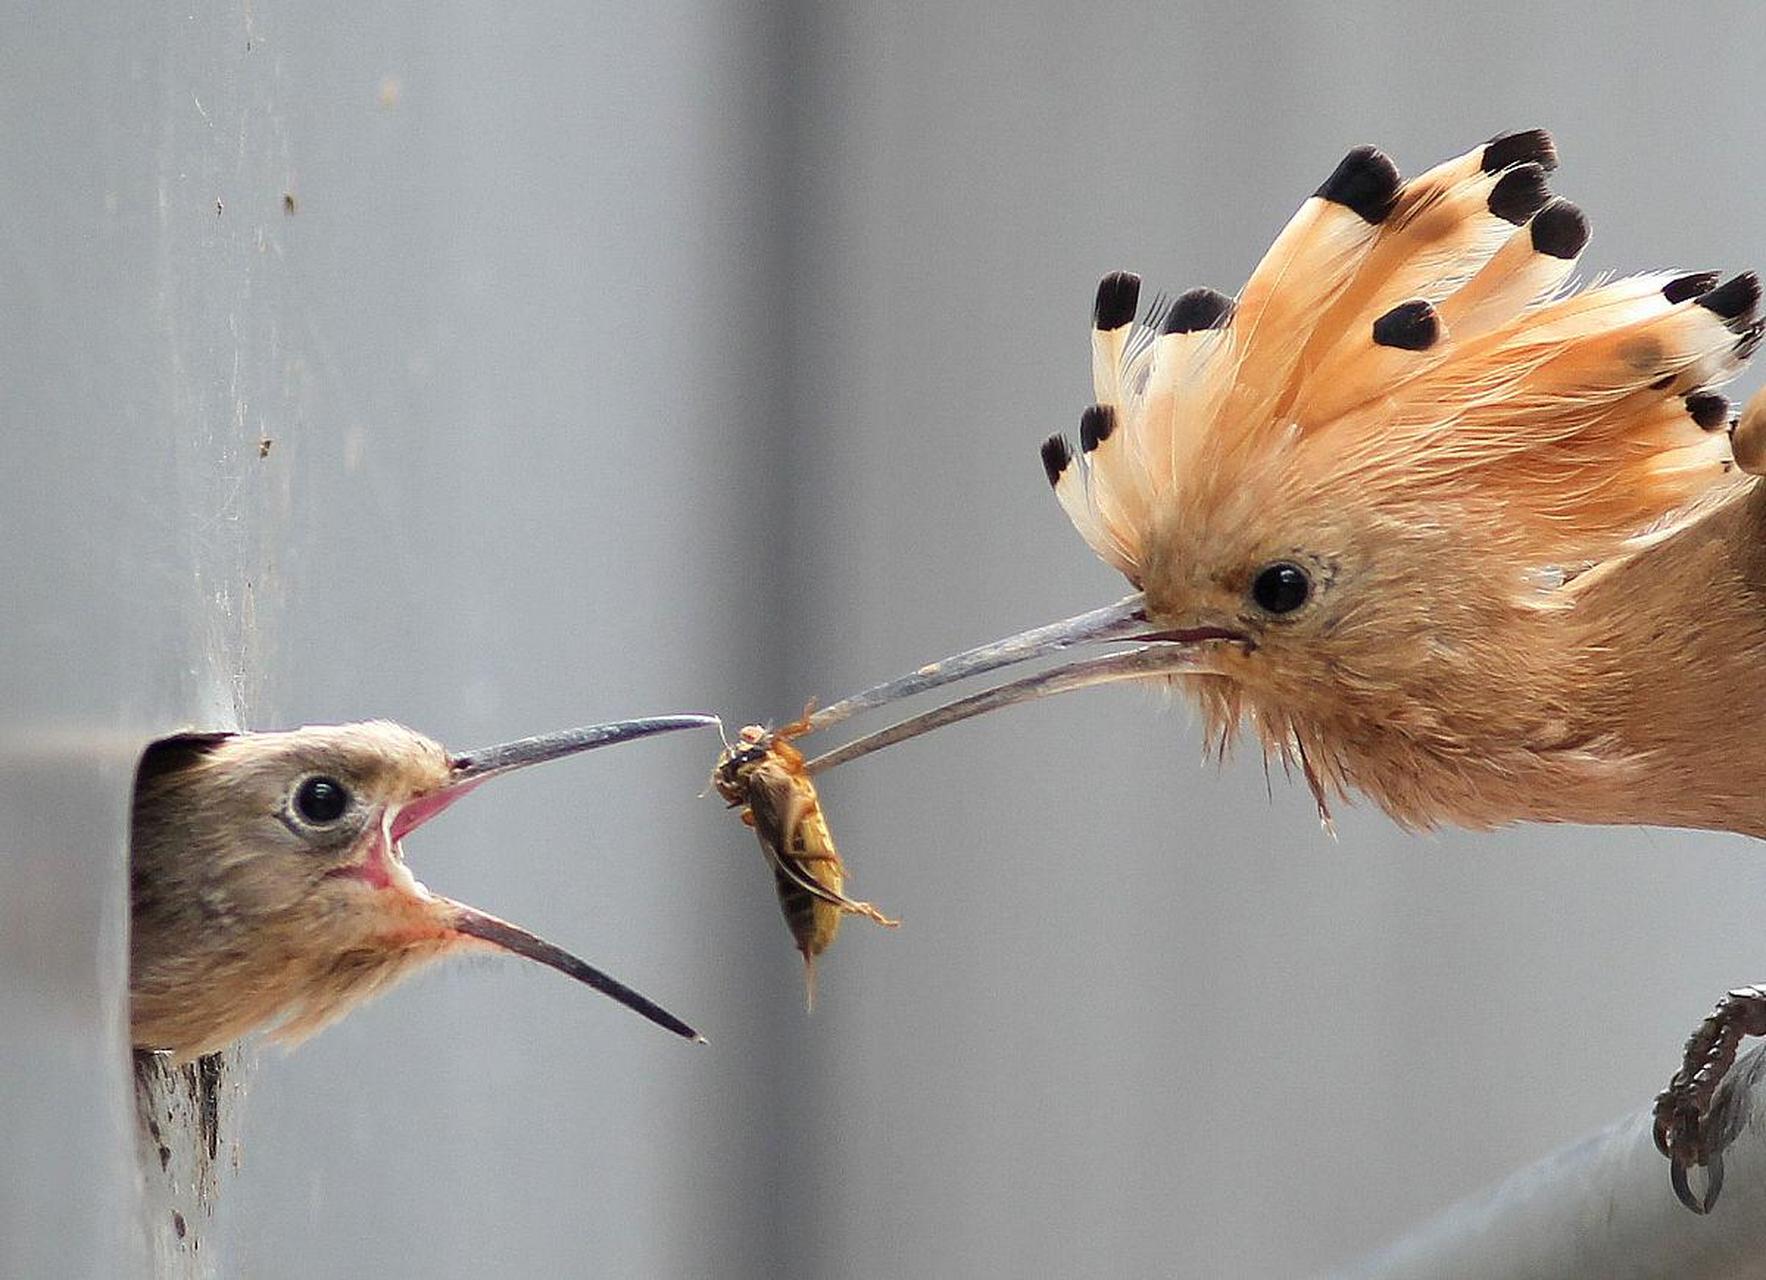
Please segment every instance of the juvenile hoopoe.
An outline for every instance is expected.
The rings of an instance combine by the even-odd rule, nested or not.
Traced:
[[[388,721],[311,727],[286,732],[185,734],[151,744],[138,770],[131,834],[130,1038],[137,1048],[170,1051],[182,1061],[212,1052],[260,1028],[289,1043],[309,1036],[429,961],[457,952],[495,950],[526,956],[577,979],[685,1038],[698,1038],[693,1029],[641,995],[563,950],[497,917],[432,893],[405,866],[401,840],[487,779],[565,755],[663,732],[716,724],[713,717],[692,715],[613,722],[451,755],[434,741]]]
[[[1664,271],[1576,287],[1569,280],[1590,233],[1581,210],[1546,187],[1558,159],[1550,136],[1538,130],[1506,134],[1405,182],[1389,158],[1369,146],[1352,151],[1281,232],[1236,299],[1202,288],[1141,311],[1137,276],[1107,275],[1096,293],[1092,347],[1096,401],[1081,415],[1077,443],[1051,436],[1041,456],[1059,504],[1096,553],[1123,573],[1137,593],[1117,605],[953,657],[823,710],[811,731],[904,696],[1083,642],[1128,641],[1136,648],[1068,664],[943,706],[809,762],[811,774],[936,726],[1016,701],[1108,680],[1166,679],[1196,698],[1211,746],[1224,749],[1245,725],[1266,751],[1299,768],[1325,816],[1333,799],[1359,789],[1407,828],[1535,821],[1647,824],[1766,833],[1760,753],[1734,750],[1733,725],[1766,721],[1766,495],[1747,474],[1766,454],[1766,401],[1751,406],[1739,428],[1717,386],[1736,374],[1761,341],[1758,278]],[[1682,1187],[1685,1165],[1708,1155],[1698,1122],[1742,1032],[1766,1033],[1766,993],[1738,993],[1688,1047],[1688,1067],[1659,1102],[1659,1140]]]

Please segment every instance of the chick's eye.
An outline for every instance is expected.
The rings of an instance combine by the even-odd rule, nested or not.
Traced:
[[[1292,563],[1280,562],[1265,567],[1257,575],[1252,584],[1251,593],[1254,602],[1262,609],[1272,614],[1286,614],[1299,608],[1308,600],[1311,587],[1310,579],[1304,570]]]
[[[347,789],[335,779],[323,776],[314,776],[303,781],[294,796],[294,807],[302,819],[314,824],[326,824],[336,821],[347,809],[350,799]]]

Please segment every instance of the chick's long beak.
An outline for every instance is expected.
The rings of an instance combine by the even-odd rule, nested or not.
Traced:
[[[693,714],[622,720],[532,737],[462,753],[451,758],[451,779],[440,788],[405,804],[390,820],[390,830],[394,843],[491,777],[591,749],[678,730],[718,725],[715,716]],[[606,995],[674,1034],[701,1043],[704,1039],[695,1029],[646,997],[573,954],[512,923],[454,900],[437,898],[432,908],[452,932],[550,967]]]
[[[1135,648],[1075,660],[952,701],[903,720],[808,761],[805,768],[813,775],[937,728],[1008,706],[1097,684],[1206,670],[1211,642],[1252,643],[1244,634],[1216,626],[1161,630],[1147,620],[1145,597],[1137,593],[1119,602],[959,653],[835,703],[809,717],[807,734],[829,728],[857,714],[967,678],[977,676],[1080,645],[1126,642]]]
[[[442,786],[403,805],[393,819],[392,836],[395,841],[425,823],[490,778],[585,751],[679,730],[720,725],[717,717],[703,714],[682,714],[608,722],[515,740],[454,755],[450,760],[450,776]]]
[[[552,968],[606,995],[649,1020],[681,1037],[701,1043],[706,1041],[695,1029],[645,996],[571,953],[516,925],[461,903],[450,902],[451,912],[450,925],[457,933],[484,941],[495,947]]]
[[[455,781],[450,785],[472,784],[489,777],[596,748],[684,729],[713,726],[719,723],[715,716],[700,714],[684,714],[615,721],[525,738],[459,754],[451,759]]]

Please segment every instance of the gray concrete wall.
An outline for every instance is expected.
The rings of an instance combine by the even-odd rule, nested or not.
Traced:
[[[1566,157],[1557,185],[1594,219],[1590,269],[1766,266],[1766,137],[1757,126],[1758,16],[1741,4],[1686,17],[1576,6],[520,6],[297,6],[258,2],[137,11],[9,6],[0,55],[0,588],[0,1099],[11,1156],[0,1176],[0,1276],[122,1275],[143,1265],[122,1039],[124,837],[131,755],[149,735],[186,724],[276,725],[387,714],[462,746],[624,713],[707,708],[755,719],[1121,594],[1048,499],[1034,449],[1089,398],[1086,308],[1100,272],[1133,266],[1154,286],[1236,288],[1274,231],[1351,144],[1379,142],[1412,171],[1505,127],[1551,126]],[[854,765],[823,788],[859,890],[906,918],[896,935],[848,924],[812,1019],[752,841],[700,791],[711,752],[675,738],[556,766],[486,792],[410,842],[427,882],[554,936],[700,1023],[714,1043],[698,1051],[537,969],[482,961],[426,975],[291,1056],[270,1049],[241,1068],[239,1160],[213,1233],[223,1275],[534,1274],[777,1276],[1292,1274],[1345,1259],[1508,1170],[1648,1100],[1712,996],[1763,967],[1760,855],[1738,838],[1565,829],[1409,838],[1364,808],[1321,836],[1304,793],[1246,759],[1203,770],[1189,719],[1134,691],[1104,691],[1017,710]]]

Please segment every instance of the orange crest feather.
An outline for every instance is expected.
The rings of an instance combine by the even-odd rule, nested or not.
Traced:
[[[1543,130],[1503,135],[1404,184],[1389,159],[1370,147],[1353,151],[1280,234],[1234,303],[1203,289],[1137,321],[1138,278],[1118,272],[1099,286],[1093,343],[1096,402],[1082,421],[1079,455],[1059,436],[1043,448],[1057,498],[1090,546],[1139,585],[1153,544],[1178,522],[1193,527],[1280,494],[1291,502],[1374,504],[1460,532],[1521,574],[1595,564],[1738,484],[1727,435],[1728,403],[1709,389],[1735,375],[1760,341],[1757,278],[1656,273],[1565,291],[1589,231],[1579,209],[1545,189],[1556,151]]]

